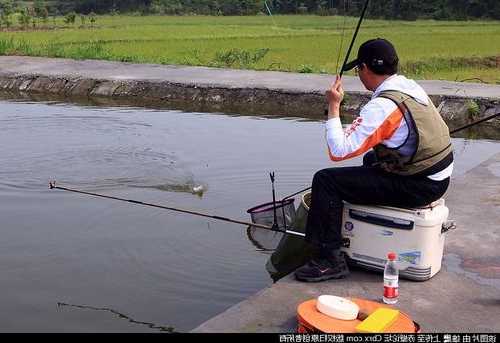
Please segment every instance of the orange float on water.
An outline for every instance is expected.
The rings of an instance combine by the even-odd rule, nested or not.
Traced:
[[[356,333],[356,326],[363,322],[359,319],[351,320],[339,320],[324,314],[318,311],[316,305],[317,299],[312,299],[300,304],[297,309],[298,325],[297,333]],[[420,326],[406,314],[401,311],[398,317],[383,333],[420,333]],[[394,307],[376,302],[357,298],[349,298],[360,307],[360,312],[369,315],[379,308],[394,308]]]

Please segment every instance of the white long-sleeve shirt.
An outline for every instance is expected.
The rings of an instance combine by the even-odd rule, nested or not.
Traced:
[[[390,148],[399,147],[405,142],[409,134],[409,129],[401,111],[395,103],[389,99],[378,97],[381,92],[390,90],[401,92],[410,96],[418,102],[427,105],[430,100],[425,91],[414,81],[399,75],[393,75],[384,81],[374,92],[372,98],[361,110],[359,115],[347,129],[343,129],[340,118],[332,118],[326,122],[326,136],[330,158],[333,161],[345,160],[365,153],[375,146],[381,143]],[[440,181],[450,177],[453,171],[453,163],[439,173],[428,176],[431,180]],[[416,148],[416,142],[412,149]]]

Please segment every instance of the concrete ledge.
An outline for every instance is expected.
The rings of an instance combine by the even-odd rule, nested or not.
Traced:
[[[121,99],[130,104],[153,104],[157,106],[201,111],[267,115],[299,116],[309,118],[323,118],[325,106],[324,92],[335,77],[331,75],[324,75],[221,69],[201,67],[170,66],[87,60],[83,61],[15,56],[2,56],[0,60],[0,90],[33,94],[44,94],[65,97],[80,97]],[[500,85],[487,85],[441,81],[420,81],[422,85],[440,108],[442,114],[447,122],[457,125],[473,120],[468,110],[470,101],[475,101],[482,113],[492,112],[500,110]],[[344,82],[347,95],[343,110],[355,114],[370,98],[370,93],[366,91],[357,78],[345,77]],[[499,119],[495,125],[500,125]]]

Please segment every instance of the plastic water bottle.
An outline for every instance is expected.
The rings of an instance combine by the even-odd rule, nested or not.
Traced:
[[[396,263],[396,255],[393,251],[388,254],[388,259],[385,266],[384,273],[384,287],[383,302],[387,304],[393,304],[397,303],[399,294],[399,281],[398,283],[399,276],[399,272]]]

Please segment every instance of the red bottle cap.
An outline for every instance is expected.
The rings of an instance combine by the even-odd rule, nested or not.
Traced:
[[[397,255],[395,254],[397,253],[391,252],[388,254],[388,258],[391,262],[392,261],[396,260]]]

